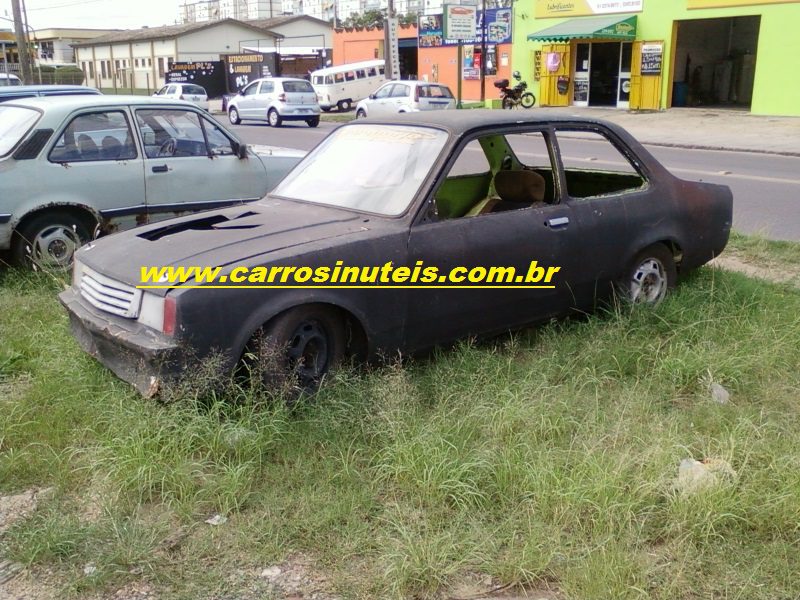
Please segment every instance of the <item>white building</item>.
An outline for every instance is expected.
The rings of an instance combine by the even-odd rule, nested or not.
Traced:
[[[201,0],[194,2],[184,0],[180,10],[182,24],[226,19],[247,20],[266,19],[279,16],[284,13],[281,0]]]
[[[76,64],[75,53],[72,46],[105,35],[113,33],[120,30],[105,29],[53,28],[35,30],[30,34],[31,42],[36,48],[36,64],[57,66],[59,65]]]
[[[75,45],[76,60],[86,76],[87,85],[102,88],[156,90],[164,84],[165,75],[173,62],[219,61],[222,54],[239,53],[248,40],[262,39],[276,45],[280,35],[257,26],[230,19],[208,22],[120,31],[112,33]]]

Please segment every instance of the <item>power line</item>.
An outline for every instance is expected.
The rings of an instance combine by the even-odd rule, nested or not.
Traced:
[[[87,4],[100,2],[106,0],[81,0],[81,1],[52,6],[32,8],[26,10],[33,11],[47,10],[54,9],[75,6]]]

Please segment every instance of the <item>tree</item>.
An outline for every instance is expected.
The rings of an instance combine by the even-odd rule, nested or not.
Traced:
[[[349,28],[365,28],[382,26],[385,18],[385,12],[381,10],[368,10],[361,14],[353,13],[346,19],[342,21],[341,26]]]

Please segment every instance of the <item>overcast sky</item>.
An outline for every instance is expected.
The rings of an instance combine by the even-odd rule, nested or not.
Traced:
[[[28,23],[34,30],[53,27],[72,27],[97,29],[112,28],[138,28],[145,25],[152,26],[174,24],[178,16],[178,7],[184,0],[24,0],[27,11]],[[13,23],[5,19],[13,19],[10,0],[0,0],[0,29],[13,29]]]

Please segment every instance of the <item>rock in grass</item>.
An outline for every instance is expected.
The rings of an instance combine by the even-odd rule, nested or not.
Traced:
[[[734,483],[738,475],[728,462],[722,459],[714,458],[707,458],[700,461],[690,458],[682,460],[679,466],[676,488],[683,493],[694,493],[724,484]]]
[[[282,571],[280,567],[276,566],[272,566],[262,570],[260,576],[270,581],[274,581],[281,575]]]
[[[216,526],[221,525],[227,522],[227,517],[221,514],[217,514],[212,517],[204,521],[209,525]]]
[[[713,381],[710,386],[711,397],[713,401],[719,404],[728,404],[730,401],[730,394],[727,389],[720,384]]]

